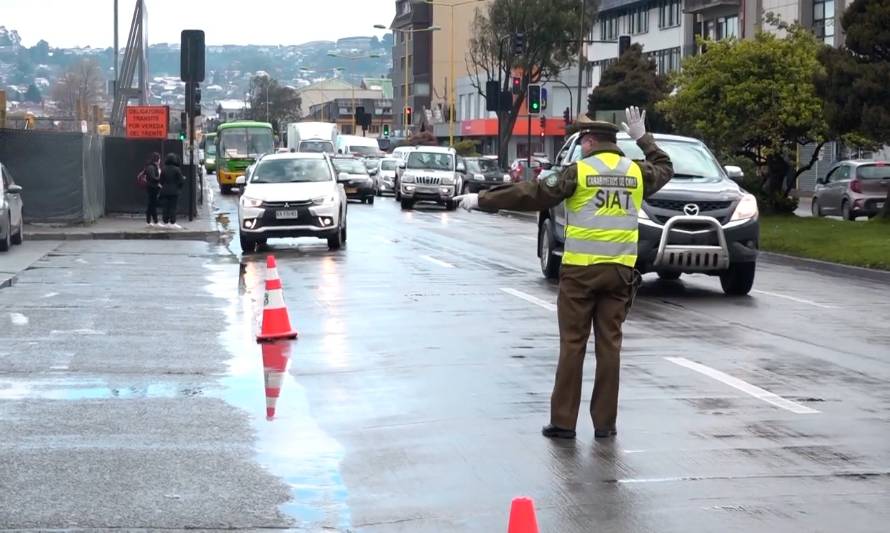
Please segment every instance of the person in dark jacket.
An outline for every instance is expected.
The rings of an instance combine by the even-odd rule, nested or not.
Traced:
[[[166,157],[164,166],[161,172],[160,179],[161,188],[160,193],[161,202],[163,209],[163,224],[176,229],[182,229],[176,222],[176,217],[179,194],[185,182],[185,179],[180,168],[180,161],[176,154],[170,152]]]
[[[145,168],[147,176],[146,190],[147,198],[146,221],[149,226],[154,227],[158,225],[158,219],[159,193],[161,188],[160,179],[160,166],[161,158],[160,154],[155,152],[151,154]]]

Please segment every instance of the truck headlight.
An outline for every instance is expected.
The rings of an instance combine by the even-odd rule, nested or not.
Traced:
[[[256,208],[261,207],[263,202],[262,200],[254,198],[244,195],[242,195],[241,199],[241,203],[243,207]]]
[[[454,183],[454,178],[452,177],[443,177],[440,182],[444,185],[453,185]]]
[[[415,176],[410,174],[404,174],[402,177],[401,181],[404,183],[414,183],[415,181]]]
[[[510,174],[504,174],[503,178],[503,182],[508,183],[512,181],[511,178]]]
[[[758,217],[759,212],[755,196],[746,193],[742,197],[735,209],[730,221],[737,221],[753,219]]]

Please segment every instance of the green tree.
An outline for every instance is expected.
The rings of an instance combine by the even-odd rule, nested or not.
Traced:
[[[823,72],[818,55],[823,46],[809,31],[796,25],[784,25],[788,33],[784,39],[763,31],[750,40],[707,42],[707,52],[688,59],[674,79],[677,87],[675,95],[658,104],[679,131],[699,137],[724,156],[739,155],[750,159],[759,169],[755,193],[759,193],[762,205],[766,210],[789,211],[797,205],[787,197],[797,177],[814,165],[821,147],[829,137],[829,128],[824,116],[824,105],[816,91],[814,76]],[[799,167],[795,165],[797,147],[808,143],[818,143],[814,156]]]
[[[275,131],[280,132],[287,123],[296,121],[302,116],[301,109],[301,98],[294,88],[279,85],[278,81],[266,75],[259,75],[252,78],[249,91],[250,97],[250,104],[249,117],[254,120],[266,121],[271,123]]]
[[[633,105],[647,110],[647,125],[650,130],[665,133],[670,132],[670,125],[662,113],[657,110],[655,104],[667,98],[672,88],[666,76],[659,75],[654,61],[644,55],[642,46],[634,43],[618,60],[603,71],[600,82],[588,98],[588,115],[594,118],[596,111],[622,110]]]
[[[26,101],[34,103],[39,103],[43,101],[42,95],[38,87],[33,83],[31,83],[28,88],[26,93],[24,97]]]
[[[473,85],[481,95],[486,96],[486,80],[502,80],[501,91],[510,91],[512,74],[519,73],[533,83],[558,77],[565,67],[576,61],[580,37],[588,33],[594,20],[596,2],[580,2],[576,0],[494,0],[485,8],[477,9],[471,29],[473,34],[467,52],[466,61]],[[499,127],[499,159],[503,165],[514,126],[526,97],[526,83],[523,83],[508,111],[498,111]],[[523,33],[528,47],[520,53],[514,53],[510,38],[517,33]],[[581,12],[582,6],[587,6],[585,13]]]
[[[817,80],[818,93],[825,99],[825,114],[830,127],[848,142],[854,138],[858,144],[873,145],[890,144],[890,108],[886,105],[890,98],[890,17],[890,0],[856,0],[848,6],[841,19],[845,35],[845,46],[838,49],[827,48],[819,55],[825,71]],[[890,190],[880,216],[884,219],[890,219]]]

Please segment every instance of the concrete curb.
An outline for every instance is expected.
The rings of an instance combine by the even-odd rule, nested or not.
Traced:
[[[11,274],[8,278],[4,277],[0,277],[0,289],[8,288],[17,282],[17,275]]]
[[[213,231],[171,231],[163,233],[154,233],[135,231],[109,231],[105,232],[63,231],[52,232],[46,231],[25,233],[25,239],[38,241],[53,240],[172,240],[200,240],[215,243],[221,239],[222,234],[219,230]]]
[[[795,267],[822,273],[834,274],[882,282],[890,283],[890,271],[886,271],[861,267],[846,265],[813,259],[804,258],[772,252],[760,251],[759,256],[768,262],[782,265]]]

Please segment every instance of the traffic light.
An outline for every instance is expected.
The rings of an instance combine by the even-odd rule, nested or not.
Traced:
[[[515,96],[521,92],[521,81],[522,81],[520,77],[513,77],[512,80],[512,92]]]
[[[529,113],[533,114],[537,114],[541,112],[541,85],[528,85],[528,104]]]
[[[199,86],[195,86],[192,91],[192,108],[194,116],[201,115],[201,90]]]
[[[548,106],[548,92],[546,88],[542,87],[541,90],[541,108],[542,110],[546,110]]]
[[[564,121],[566,125],[570,125],[571,123],[571,116],[570,107],[565,107],[563,115]]]
[[[354,113],[354,119],[357,124],[363,126],[365,112],[365,108],[362,106],[356,106]]]
[[[539,120],[540,121],[540,125],[542,132],[542,136],[546,127],[546,118],[545,116],[541,116]]]
[[[525,35],[524,33],[515,33],[512,37],[512,50],[514,55],[521,55],[525,53],[527,45]]]
[[[385,138],[389,138],[390,134],[390,127],[388,124],[384,124],[383,127],[383,135]]]
[[[181,112],[180,117],[180,127],[179,140],[184,142],[187,137],[187,133],[188,117],[186,112]]]
[[[412,109],[410,106],[406,106],[404,110],[405,118],[405,125],[411,125],[412,123]]]
[[[618,42],[618,55],[619,57],[623,56],[631,44],[631,37],[628,35],[620,35]]]
[[[494,80],[490,80],[486,82],[486,91],[485,95],[486,101],[486,111],[498,111],[498,100],[500,92],[500,88],[498,82]]]

